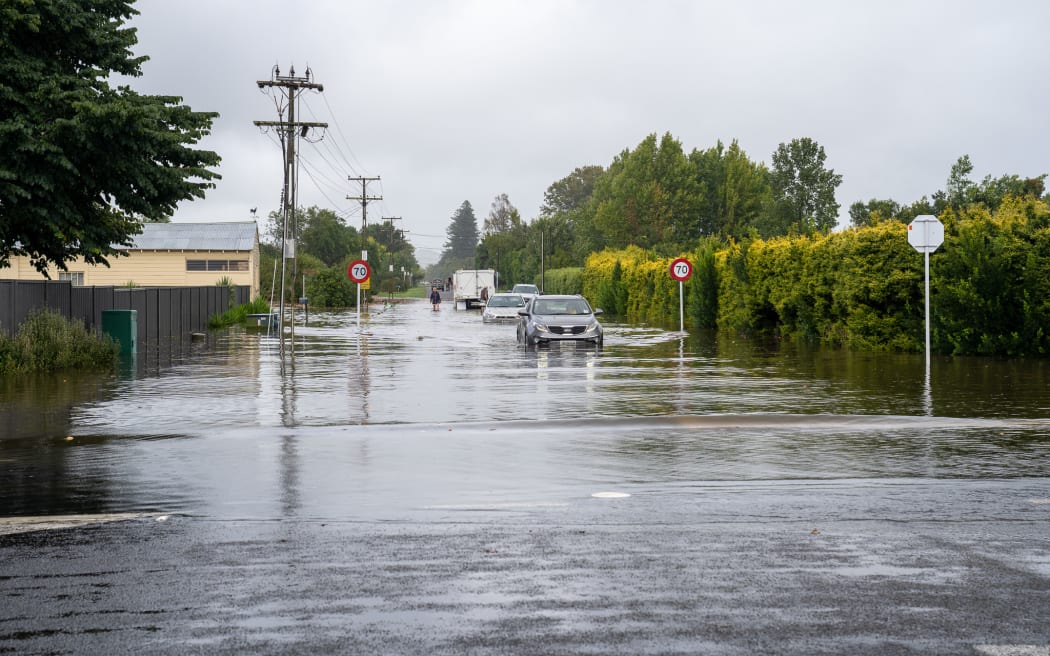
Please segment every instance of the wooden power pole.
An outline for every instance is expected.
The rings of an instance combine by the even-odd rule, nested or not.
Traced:
[[[361,259],[367,263],[368,258],[367,255],[365,231],[367,223],[367,206],[370,201],[377,201],[382,200],[382,196],[368,196],[367,191],[367,183],[370,181],[378,181],[382,178],[378,177],[347,177],[351,181],[356,181],[361,183],[361,195],[356,197],[351,196],[347,196],[347,200],[353,200],[361,202],[362,212],[362,228],[361,232],[362,248]],[[360,313],[361,301],[361,285],[357,284],[357,304],[358,310]]]
[[[305,136],[310,128],[327,128],[327,122],[305,122],[296,120],[298,98],[304,89],[323,92],[323,85],[312,82],[312,71],[308,68],[305,76],[296,76],[293,65],[289,75],[282,76],[279,68],[275,66],[270,80],[261,80],[256,82],[260,89],[278,87],[281,91],[281,99],[277,101],[279,121],[253,121],[256,126],[275,129],[280,137],[284,158],[284,185],[282,195],[282,207],[283,225],[282,240],[280,313],[279,317],[280,343],[283,352],[285,311],[284,307],[286,280],[286,261],[292,258],[292,280],[293,288],[297,270],[296,248],[295,239],[296,232],[294,225],[291,239],[289,239],[289,227],[295,220],[297,189],[296,143],[298,139]],[[292,322],[292,330],[294,338],[294,322]]]

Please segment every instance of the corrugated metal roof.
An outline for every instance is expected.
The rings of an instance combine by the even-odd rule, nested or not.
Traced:
[[[134,245],[126,250],[246,251],[251,251],[255,243],[257,231],[256,222],[220,222],[218,223],[145,223],[141,234],[134,236]]]

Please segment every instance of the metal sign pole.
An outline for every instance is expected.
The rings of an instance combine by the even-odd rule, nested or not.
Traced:
[[[925,383],[924,406],[928,415],[932,414],[932,398],[930,386],[931,354],[930,287],[930,267],[929,263],[930,253],[934,252],[944,242],[944,226],[934,215],[919,215],[908,226],[908,242],[918,251],[924,253],[925,357]]]
[[[683,281],[679,280],[680,311],[680,332],[684,332],[684,302]]]
[[[925,343],[926,365],[927,377],[929,377],[931,359],[930,336],[930,273],[929,269],[930,253],[929,249],[924,251],[925,279]]]

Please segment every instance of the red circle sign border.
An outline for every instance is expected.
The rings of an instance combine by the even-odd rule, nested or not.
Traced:
[[[367,262],[363,260],[355,260],[349,264],[347,271],[349,279],[356,283],[362,283],[368,280],[371,274],[371,269]],[[358,278],[353,275],[354,266],[362,265],[365,269],[365,273],[364,277]]]
[[[687,258],[676,258],[671,264],[669,268],[671,277],[677,281],[682,282],[686,281],[693,275],[693,267]],[[675,270],[676,266],[680,263],[685,263],[688,267],[688,273],[683,276],[676,275]]]

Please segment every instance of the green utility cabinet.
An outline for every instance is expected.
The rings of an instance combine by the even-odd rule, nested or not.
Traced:
[[[137,352],[137,310],[117,310],[102,310],[102,332],[120,343],[120,351],[122,355],[129,355]]]

